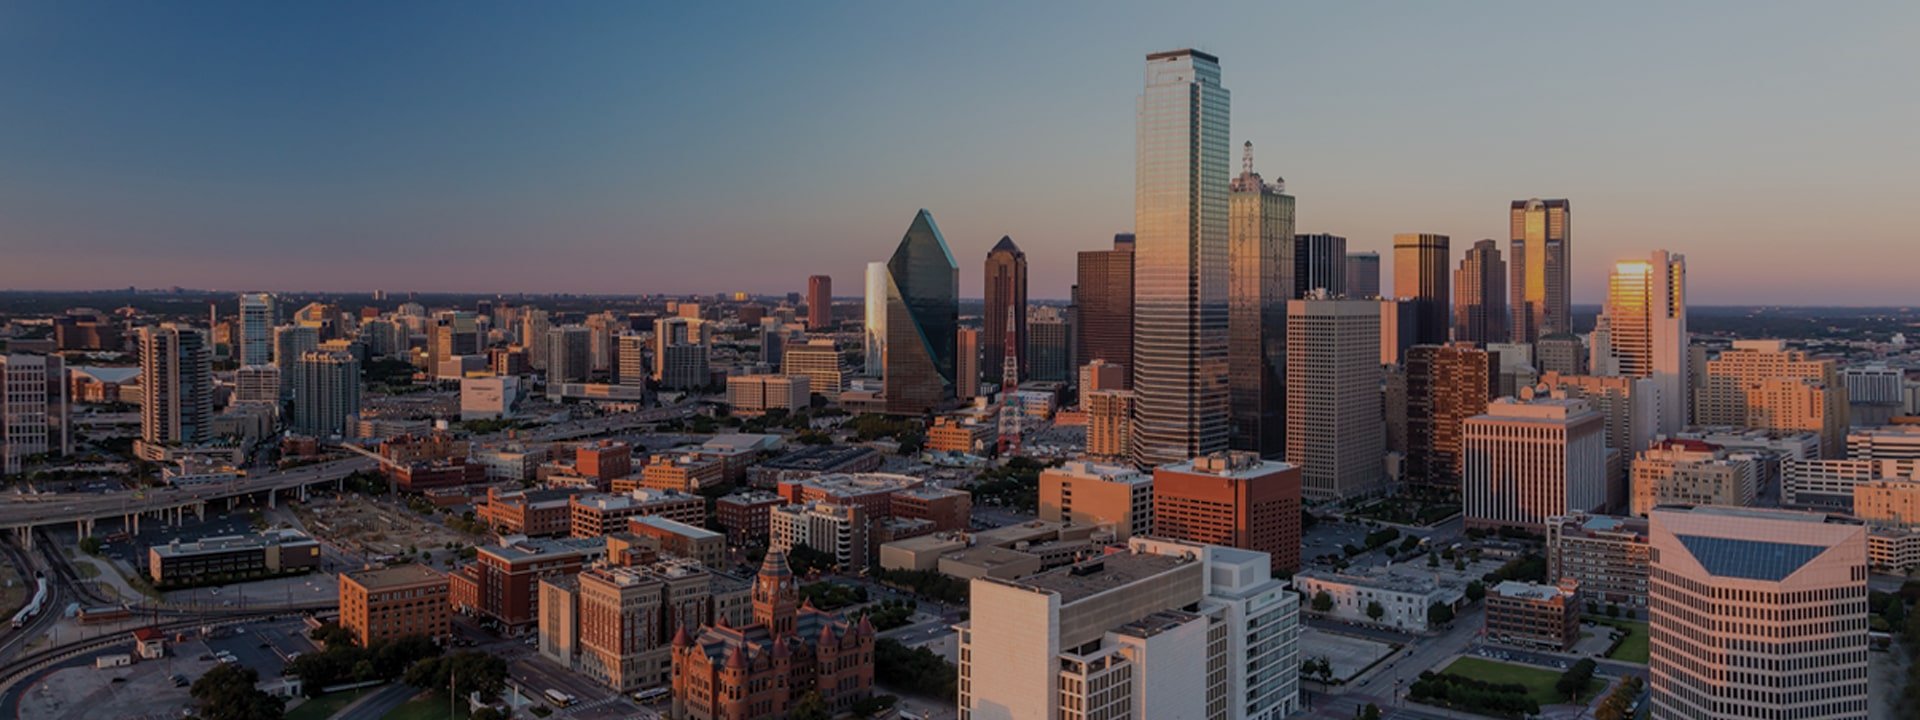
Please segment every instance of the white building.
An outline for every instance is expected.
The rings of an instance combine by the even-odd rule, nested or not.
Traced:
[[[237,359],[240,366],[256,366],[270,364],[273,360],[275,313],[273,296],[267,293],[245,293],[239,297],[240,335],[237,351]]]
[[[864,352],[862,375],[873,378],[883,377],[886,346],[886,302],[889,271],[885,262],[871,262],[867,265],[865,279],[864,320],[863,330]]]
[[[868,518],[859,506],[816,502],[772,507],[769,511],[769,552],[789,552],[795,547],[804,546],[833,556],[837,565],[847,572],[857,572],[866,568],[868,553]]]
[[[1847,458],[1859,460],[1920,460],[1920,425],[1898,425],[1855,430],[1846,436]]]
[[[518,376],[494,376],[490,377],[466,377],[461,379],[461,420],[512,418],[520,394],[520,384]]]
[[[46,453],[69,454],[71,450],[69,386],[62,356],[54,355],[11,354],[0,356],[0,474],[21,473],[25,458]]]
[[[1504,398],[1489,404],[1488,411],[1463,422],[1463,488],[1465,523],[1471,527],[1510,527],[1543,533],[1548,517],[1603,510],[1608,496],[1606,430],[1604,417],[1582,399],[1545,398],[1527,402]]]
[[[1843,511],[1852,512],[1856,485],[1884,479],[1920,478],[1920,460],[1861,460],[1800,460],[1783,462],[1781,472],[1781,502],[1782,507]]]
[[[1405,575],[1387,572],[1371,574],[1348,574],[1308,570],[1296,574],[1293,579],[1307,599],[1309,609],[1321,593],[1326,593],[1333,605],[1324,615],[1343,621],[1384,626],[1412,632],[1428,631],[1428,610],[1436,603],[1456,608],[1464,598],[1464,589],[1443,585],[1430,575]],[[1375,620],[1369,611],[1376,602],[1382,609],[1382,616]]]

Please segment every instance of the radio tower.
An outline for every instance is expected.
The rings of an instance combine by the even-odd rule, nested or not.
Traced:
[[[1003,371],[999,400],[1000,404],[998,422],[998,450],[1001,457],[1018,449],[1022,433],[1020,411],[1012,395],[1018,387],[1018,362],[1016,340],[1016,308],[1009,307],[1005,333]]]

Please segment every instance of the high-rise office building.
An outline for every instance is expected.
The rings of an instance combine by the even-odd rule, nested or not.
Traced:
[[[1805,351],[1789,350],[1783,340],[1739,340],[1732,347],[1706,363],[1703,387],[1694,407],[1697,424],[1713,426],[1729,426],[1778,431],[1813,431],[1820,436],[1821,458],[1842,458],[1849,424],[1847,394],[1833,360],[1810,358]]]
[[[1134,401],[1133,391],[1121,390],[1098,390],[1089,392],[1083,391],[1083,401],[1087,414],[1087,435],[1086,448],[1088,455],[1098,458],[1114,460],[1126,457],[1130,454],[1131,427]]]
[[[980,392],[982,357],[981,328],[963,327],[957,331],[956,350],[956,397],[964,400],[978,396]]]
[[[428,347],[429,375],[437,377],[442,375],[443,364],[448,360],[456,357],[479,354],[481,339],[476,316],[464,311],[446,311],[436,315],[429,327]]]
[[[1027,349],[1028,363],[1027,377],[1034,380],[1048,382],[1065,382],[1073,380],[1075,370],[1072,344],[1073,334],[1069,315],[1062,307],[1035,307],[1029,316]]]
[[[1406,463],[1406,475],[1409,481],[1447,492],[1458,492],[1462,458],[1462,428],[1465,420],[1485,412],[1497,386],[1495,359],[1490,353],[1466,344],[1418,345],[1408,350],[1406,366],[1408,433]]]
[[[832,338],[815,338],[802,345],[791,346],[785,352],[782,374],[790,377],[803,375],[809,378],[810,392],[831,399],[837,398],[849,386],[847,381],[853,374],[846,355]]]
[[[1379,363],[1384,366],[1397,367],[1404,363],[1407,351],[1416,344],[1417,330],[1416,304],[1411,300],[1391,298],[1381,298],[1377,300],[1379,307],[1380,356]]]
[[[1273,578],[1263,553],[1157,538],[1133,537],[1127,549],[1017,580],[983,577],[972,580],[970,619],[959,627],[959,714],[968,720],[1024,720],[1030,718],[1220,718],[1224,720],[1276,720],[1299,711],[1299,600],[1286,581]]]
[[[1329,234],[1298,234],[1294,238],[1290,279],[1291,294],[1294,299],[1306,297],[1315,290],[1324,289],[1332,298],[1351,297],[1346,286],[1347,238]]]
[[[628,327],[625,320],[611,312],[602,312],[589,315],[583,322],[589,331],[589,344],[590,366],[592,373],[597,376],[609,376],[617,372],[617,335],[627,331]]]
[[[1508,341],[1507,278],[1506,265],[1495,241],[1488,239],[1476,242],[1466,253],[1454,275],[1454,340],[1482,345]]]
[[[1858,520],[1816,513],[1709,506],[1657,508],[1649,516],[1651,559],[1648,592],[1650,706],[1653,720],[1815,718],[1826,720],[1864,720],[1869,717],[1868,642],[1867,529]]]
[[[1133,389],[1135,393],[1134,460],[1141,465],[1165,464],[1226,449],[1228,434],[1228,267],[1229,93],[1221,84],[1217,57],[1191,49],[1148,54],[1145,87],[1138,103],[1136,157],[1136,230]]]
[[[1468,527],[1511,528],[1542,534],[1550,517],[1601,511],[1607,503],[1605,420],[1582,399],[1543,398],[1526,403],[1504,398],[1489,404],[1486,412],[1463,422],[1463,493],[1465,522]]]
[[[1270,184],[1252,169],[1252,144],[1248,142],[1242,172],[1230,185],[1229,261],[1229,340],[1230,448],[1269,458],[1285,456],[1284,380],[1286,303],[1291,299],[1287,261],[1294,234],[1295,204],[1278,176]]]
[[[45,453],[64,455],[71,453],[69,385],[62,355],[0,354],[0,476],[21,473],[26,458]]]
[[[213,387],[210,350],[205,332],[175,323],[164,323],[160,325],[140,328],[138,340],[141,371],[142,440],[149,445],[161,446],[203,443],[211,438]]]
[[[1009,237],[1003,236],[987,255],[985,261],[982,347],[986,366],[994,369],[997,378],[1008,349],[1008,323],[1013,322],[1013,348],[1018,364],[1019,377],[1024,379],[1030,376],[1028,347],[1028,269],[1026,255]]]
[[[820,332],[832,327],[832,286],[831,277],[827,275],[813,275],[808,278],[808,293],[807,297],[808,307],[807,323],[809,331]]]
[[[889,279],[887,262],[872,262],[867,265],[864,302],[863,339],[863,359],[862,375],[868,377],[883,377],[884,373],[887,336],[887,303]]]
[[[676,317],[656,319],[654,337],[654,379],[662,387],[677,389],[692,389],[706,386],[711,381],[708,358],[709,346],[705,321]]]
[[[1379,353],[1379,302],[1370,300],[1339,300],[1318,297],[1290,301],[1287,322],[1287,461],[1301,468],[1305,497],[1314,501],[1340,500],[1378,492],[1384,487],[1384,446]]]
[[[548,364],[546,379],[549,384],[587,382],[591,372],[590,347],[590,331],[583,326],[570,324],[550,329],[544,342],[546,350],[544,354]]]
[[[1595,374],[1652,379],[1659,397],[1658,431],[1667,435],[1686,429],[1690,415],[1688,363],[1689,359],[1684,256],[1656,250],[1649,260],[1618,262],[1609,279],[1608,297],[1593,333],[1592,364]]]
[[[519,341],[529,349],[529,366],[535,370],[547,371],[549,367],[548,338],[551,327],[548,311],[536,308],[527,310],[522,317],[519,332]]]
[[[614,380],[617,384],[629,386],[644,386],[651,374],[646,361],[647,340],[644,336],[636,334],[627,334],[615,337],[616,356]]]
[[[1511,342],[1532,343],[1542,336],[1573,331],[1571,320],[1571,280],[1570,265],[1573,255],[1570,237],[1570,201],[1563,199],[1542,200],[1538,198],[1510,203],[1510,289],[1508,300],[1512,318],[1509,328]]]
[[[1074,299],[1077,310],[1076,345],[1080,361],[1102,360],[1120,367],[1126,375],[1125,385],[1130,388],[1133,359],[1134,255],[1135,239],[1133,234],[1118,234],[1111,249],[1078,252]]]
[[[1450,238],[1443,234],[1396,234],[1394,241],[1395,269],[1394,293],[1397,297],[1411,302],[1414,307],[1416,344],[1445,344],[1449,337],[1451,291],[1450,286]]]
[[[1289,463],[1261,459],[1246,453],[1222,452],[1153,469],[1153,531],[1156,536],[1255,551],[1269,556],[1272,570],[1292,572],[1299,569],[1301,540],[1301,470]]]
[[[349,424],[359,415],[361,395],[360,364],[353,354],[342,352],[313,351],[304,354],[298,362],[301,386],[295,393],[291,426],[294,432],[316,437],[343,436],[348,434]]]
[[[241,366],[264,365],[272,362],[274,317],[274,301],[272,295],[265,293],[245,293],[239,298],[240,338],[237,359]]]
[[[1377,252],[1367,251],[1363,252],[1349,252],[1346,256],[1346,269],[1345,296],[1355,299],[1366,299],[1379,296],[1381,289],[1381,272],[1380,257]]]
[[[298,359],[306,353],[319,348],[319,334],[317,329],[309,326],[288,325],[275,328],[273,332],[273,362],[280,370],[282,399],[292,399],[297,386]]]
[[[919,210],[886,266],[886,341],[884,375],[885,406],[888,412],[898,414],[922,414],[952,397],[957,362],[958,266],[928,210]]]

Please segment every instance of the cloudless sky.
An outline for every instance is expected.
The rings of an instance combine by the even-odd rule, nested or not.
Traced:
[[[1036,297],[1066,297],[1076,250],[1100,248],[1132,224],[1134,117],[1146,52],[1193,46],[1219,55],[1232,100],[1232,140],[1255,142],[1257,169],[1297,196],[1300,232],[1333,232],[1389,258],[1393,232],[1448,233],[1456,258],[1483,236],[1505,241],[1507,203],[1534,196],[1573,199],[1576,302],[1598,302],[1611,261],[1660,247],[1688,255],[1694,303],[1903,304],[1914,301],[1920,237],[1911,219],[1920,177],[1920,3],[1909,2],[1261,3],[31,2],[0,3],[0,289],[186,286],[230,289],[632,293],[803,290],[806,274],[831,273],[839,296],[859,295],[864,262],[887,257],[919,207],[931,209],[961,265],[963,295],[979,296],[983,254],[1004,233],[1028,251]]]

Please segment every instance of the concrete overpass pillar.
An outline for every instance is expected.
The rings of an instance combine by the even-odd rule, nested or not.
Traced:
[[[270,508],[277,508],[277,492],[273,490],[268,490],[267,494],[268,506]]]
[[[197,520],[204,522],[205,505],[206,505],[205,501],[197,501],[194,506],[194,510]]]

